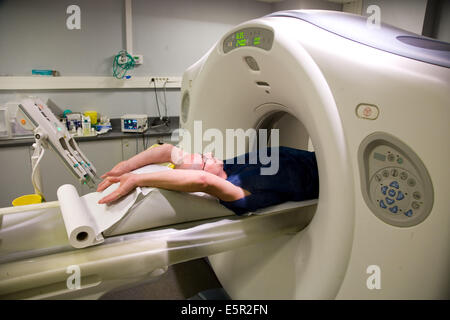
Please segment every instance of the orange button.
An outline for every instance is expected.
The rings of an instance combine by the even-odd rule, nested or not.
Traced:
[[[26,120],[24,119],[22,119],[21,122],[22,125],[25,125],[26,124]]]

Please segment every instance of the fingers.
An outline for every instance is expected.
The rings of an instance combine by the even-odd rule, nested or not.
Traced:
[[[109,176],[110,172],[108,172],[104,174],[99,178],[104,179]]]
[[[108,177],[98,185],[97,192],[100,192],[104,190],[114,183],[120,182],[120,177]]]
[[[109,203],[115,201],[128,194],[134,189],[136,188],[136,176],[132,174],[126,174],[119,177],[109,177],[105,180],[99,185],[98,190],[101,191],[105,189],[113,183],[120,182],[120,187],[108,195],[99,200],[99,204]]]
[[[113,168],[112,170],[107,172],[103,175],[102,174],[101,178],[104,179],[108,177],[114,177],[119,176],[123,173],[118,170]]]
[[[103,179],[104,179],[109,176],[120,176],[129,172],[132,170],[132,167],[128,161],[122,161],[117,164],[109,171],[100,177]]]
[[[111,202],[116,201],[122,197],[123,196],[120,192],[120,189],[118,189],[116,190],[107,196],[104,197],[98,201],[98,204],[106,204]]]

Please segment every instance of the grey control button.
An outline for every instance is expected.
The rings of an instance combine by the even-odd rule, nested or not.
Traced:
[[[394,154],[390,153],[387,157],[388,161],[392,162],[395,161],[395,157]]]
[[[381,175],[379,174],[375,174],[375,180],[378,182],[380,182],[382,179]]]
[[[413,193],[413,197],[415,200],[419,200],[421,199],[421,195],[420,192],[416,191]]]
[[[413,187],[416,185],[416,180],[412,178],[409,178],[407,182],[408,186]]]
[[[391,174],[393,177],[397,177],[398,175],[398,170],[394,168],[395,169],[391,169]]]
[[[388,176],[389,178],[389,171],[388,170],[384,170],[382,173],[383,177],[387,178]]]
[[[408,177],[408,173],[404,171],[400,173],[400,177],[402,180],[406,180]]]
[[[247,56],[244,58],[246,62],[250,69],[254,70],[255,71],[259,71],[260,69],[256,61],[253,57],[249,56]]]
[[[412,206],[413,209],[419,209],[420,208],[420,204],[418,202],[414,201],[413,201],[411,206]]]

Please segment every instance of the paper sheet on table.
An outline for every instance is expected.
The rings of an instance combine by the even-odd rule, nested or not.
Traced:
[[[93,192],[80,197],[75,187],[72,185],[67,184],[60,187],[57,192],[57,196],[60,203],[61,210],[67,233],[70,244],[76,248],[82,248],[101,243],[104,239],[102,233],[123,218],[136,201],[140,195],[145,196],[155,188],[137,188],[131,193],[112,204],[98,204],[99,200],[114,191],[119,187],[119,182],[110,186],[102,192]],[[166,166],[156,165],[148,165],[132,172],[136,174],[153,172],[167,170],[172,170]]]

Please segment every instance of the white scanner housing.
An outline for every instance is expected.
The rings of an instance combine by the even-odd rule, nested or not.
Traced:
[[[367,26],[365,18],[349,14],[318,11],[289,11],[277,13],[238,25],[223,36],[205,56],[184,73],[182,88],[181,126],[193,134],[195,121],[201,120],[203,132],[210,128],[227,129],[280,128],[280,145],[308,149],[309,139],[316,153],[320,179],[319,201],[312,222],[301,232],[209,257],[214,270],[225,289],[233,299],[382,299],[449,298],[450,253],[449,224],[450,202],[448,197],[450,152],[447,141],[450,136],[449,44],[431,40],[385,25],[378,29]],[[386,199],[381,188],[398,181],[393,205],[382,209],[380,203]],[[202,146],[197,145],[197,152],[212,142],[206,138]],[[395,200],[400,191],[408,196],[402,200]],[[386,155],[386,160],[375,159],[375,153]],[[415,180],[399,179],[402,172]],[[414,192],[420,192],[421,199],[412,198]]]

